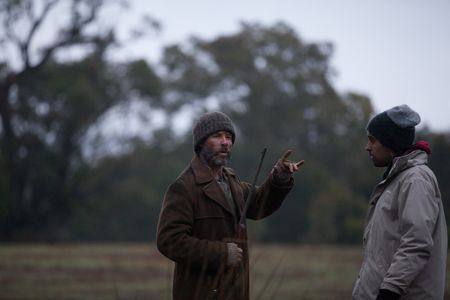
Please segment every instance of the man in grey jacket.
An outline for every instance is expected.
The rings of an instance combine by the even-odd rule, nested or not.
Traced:
[[[367,125],[368,137],[366,148],[375,167],[386,167],[382,181],[376,186],[370,198],[367,223],[363,239],[363,262],[353,290],[353,299],[376,300],[395,299],[414,299],[418,300],[435,299],[444,299],[447,250],[447,229],[439,187],[434,174],[427,165],[428,156],[431,152],[427,142],[421,141],[414,144],[415,134],[415,127],[420,121],[420,116],[406,105],[394,107],[375,116]]]

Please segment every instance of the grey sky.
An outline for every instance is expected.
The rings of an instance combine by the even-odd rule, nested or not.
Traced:
[[[127,49],[126,55],[141,57],[146,56],[153,61],[159,56],[161,44],[184,42],[189,36],[194,35],[205,38],[212,38],[222,34],[228,34],[238,31],[240,21],[255,22],[271,25],[278,21],[283,21],[294,28],[303,39],[310,42],[330,41],[334,44],[335,50],[331,63],[338,73],[334,81],[337,88],[341,91],[355,91],[369,95],[378,113],[400,103],[406,103],[419,112],[422,117],[422,125],[426,123],[434,130],[450,130],[450,56],[450,0],[344,0],[336,1],[314,0],[231,0],[223,1],[201,0],[184,1],[176,0],[130,0],[133,10],[140,13],[147,12],[161,21],[163,28],[162,33],[150,42],[140,42]],[[124,19],[120,20],[132,24],[134,20],[127,17],[128,22]]]

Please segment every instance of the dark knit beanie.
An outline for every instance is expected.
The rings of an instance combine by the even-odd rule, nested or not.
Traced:
[[[230,118],[225,114],[221,112],[209,112],[201,116],[196,122],[192,130],[193,138],[194,151],[198,154],[200,144],[209,136],[214,133],[220,131],[227,131],[232,134],[232,138],[233,144],[235,139],[235,133],[233,125]]]
[[[415,137],[415,126],[420,123],[420,117],[418,113],[414,111],[406,105],[399,105],[401,106],[396,106],[377,115],[368,122],[367,131],[383,144],[385,146],[389,148],[396,154],[402,154],[413,145]]]

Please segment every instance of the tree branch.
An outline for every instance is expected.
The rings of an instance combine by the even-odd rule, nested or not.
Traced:
[[[95,1],[91,6],[89,14],[84,18],[80,19],[77,10],[77,4],[80,2],[75,0],[72,9],[72,15],[73,19],[70,25],[67,29],[62,29],[61,31],[63,38],[59,41],[50,46],[49,46],[42,50],[43,54],[41,61],[37,62],[35,66],[27,66],[31,69],[36,69],[45,64],[55,51],[61,48],[71,46],[76,44],[83,45],[94,44],[99,41],[98,37],[94,36],[94,37],[83,36],[81,33],[84,28],[96,20],[97,16],[97,11],[101,5],[101,1]]]
[[[22,51],[22,57],[24,58],[24,62],[25,68],[29,68],[30,66],[30,59],[28,51],[32,40],[35,35],[36,32],[42,23],[43,21],[47,16],[49,12],[52,8],[59,0],[51,0],[53,1],[48,1],[45,5],[43,10],[41,14],[38,18],[35,19],[31,12],[32,11],[32,7],[28,10],[29,14],[29,17],[32,22],[32,24],[29,32],[23,44]]]

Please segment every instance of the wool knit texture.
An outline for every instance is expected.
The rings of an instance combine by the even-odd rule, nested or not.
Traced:
[[[401,106],[396,106],[377,115],[369,121],[367,128],[367,131],[383,144],[385,146],[391,149],[395,154],[402,154],[413,145],[415,137],[415,126],[420,123],[420,118],[419,114],[406,105],[399,105]]]
[[[208,112],[201,116],[195,123],[192,130],[194,150],[198,154],[200,144],[209,136],[214,133],[220,131],[226,131],[232,133],[232,138],[233,144],[235,139],[235,133],[233,125],[231,119],[225,114],[221,112]]]

